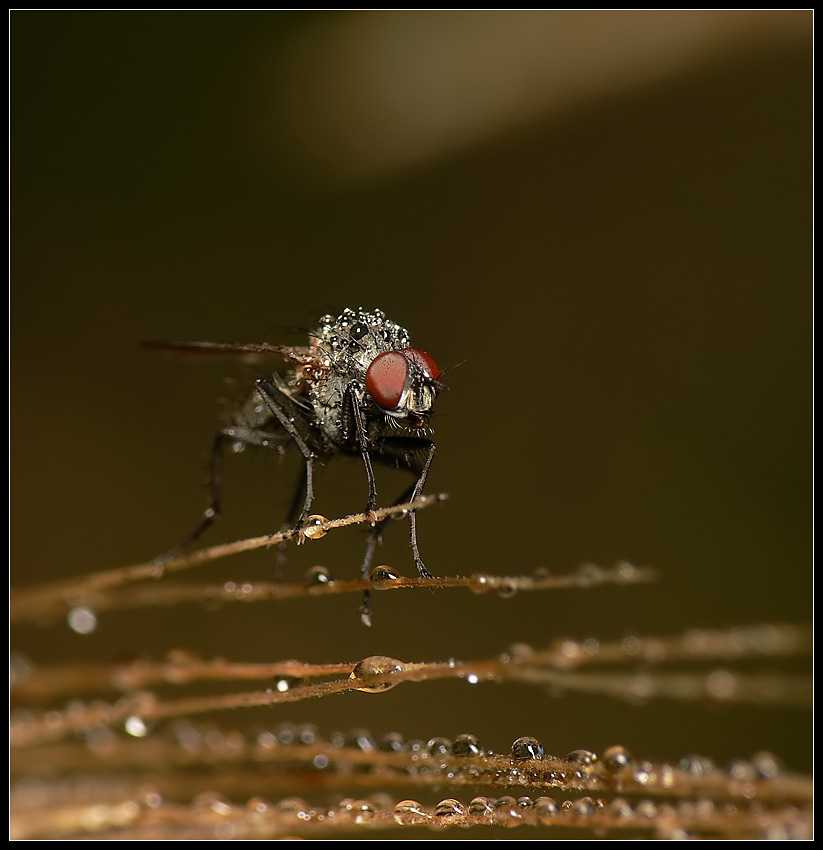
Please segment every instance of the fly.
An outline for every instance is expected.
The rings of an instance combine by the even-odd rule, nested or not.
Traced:
[[[359,455],[365,468],[368,485],[367,514],[375,510],[376,500],[375,463],[408,467],[415,480],[395,501],[396,505],[420,497],[436,450],[430,423],[433,405],[443,387],[435,360],[426,352],[411,345],[408,331],[386,317],[382,311],[345,308],[339,316],[325,315],[305,346],[196,342],[148,343],[154,347],[195,352],[281,358],[291,367],[284,378],[277,372],[257,378],[250,398],[228,416],[215,435],[210,456],[207,505],[200,524],[175,552],[179,552],[202,535],[222,514],[221,471],[225,447],[274,446],[292,442],[303,456],[303,471],[284,528],[301,529],[310,515],[314,497],[314,464],[340,454]],[[412,556],[421,577],[431,578],[419,552],[415,511],[409,511]],[[371,530],[361,572],[368,577],[382,522]],[[364,618],[367,622],[368,600],[364,601]]]

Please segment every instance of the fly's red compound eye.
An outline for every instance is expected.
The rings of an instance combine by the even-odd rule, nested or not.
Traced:
[[[366,374],[366,387],[377,404],[385,410],[391,410],[397,407],[404,391],[409,369],[407,358],[408,354],[400,351],[387,351],[374,358],[369,367]],[[407,348],[406,352],[416,350]]]
[[[420,366],[427,375],[434,380],[438,380],[440,373],[438,368],[434,360],[427,352],[414,348],[404,348],[403,351],[407,358]]]

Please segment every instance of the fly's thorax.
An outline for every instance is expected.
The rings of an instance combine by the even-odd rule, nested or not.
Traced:
[[[365,380],[365,374],[374,358],[382,352],[401,349],[409,345],[408,330],[389,320],[381,310],[368,311],[346,308],[338,317],[324,316],[312,342],[316,360],[331,371],[354,380],[358,379]]]
[[[408,331],[390,320],[379,310],[369,311],[347,308],[338,316],[323,316],[311,342],[314,360],[317,365],[316,376],[310,383],[309,396],[318,425],[327,439],[339,446],[352,444],[356,440],[351,410],[347,410],[346,393],[353,393],[370,439],[380,434],[406,430],[417,431],[427,425],[439,387],[439,373],[433,359],[423,351],[411,347]]]

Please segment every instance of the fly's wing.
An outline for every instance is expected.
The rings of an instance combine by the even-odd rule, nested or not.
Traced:
[[[264,343],[228,343],[197,341],[149,341],[142,344],[146,347],[158,351],[193,356],[191,357],[220,355],[238,358],[246,362],[257,363],[275,357],[303,364],[312,361],[312,354],[310,348],[275,345]]]

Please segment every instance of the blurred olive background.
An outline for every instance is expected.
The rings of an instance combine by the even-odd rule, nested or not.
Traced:
[[[421,550],[434,574],[558,572],[625,559],[660,569],[659,585],[496,598],[455,591],[375,594],[375,627],[361,626],[355,597],[201,610],[193,606],[102,616],[96,633],[81,637],[64,626],[18,629],[11,644],[41,662],[163,652],[178,646],[239,660],[351,661],[376,653],[414,661],[488,657],[521,640],[540,645],[561,636],[606,638],[759,622],[808,622],[811,617],[811,12],[748,12],[13,12],[11,18],[11,585],[20,586],[147,560],[180,542],[196,524],[205,501],[200,482],[222,397],[242,395],[244,374],[229,363],[175,361],[140,349],[142,339],[278,342],[343,306],[381,307],[437,359],[450,390],[438,399],[436,457],[427,489],[451,499],[419,515]],[[528,733],[554,753],[621,743],[643,756],[672,758],[699,751],[723,761],[771,748],[795,769],[811,768],[811,711],[653,703],[637,707],[592,696],[551,697],[533,688],[449,682],[397,688],[378,697],[355,694],[262,712],[253,719],[314,721],[325,732],[359,726],[423,737],[473,732],[495,750]],[[227,458],[224,520],[202,540],[207,545],[278,529],[292,494],[298,459],[257,452]],[[320,563],[342,578],[358,574],[364,534],[352,528],[289,551],[290,578]],[[363,509],[366,476],[357,459],[334,461],[319,475],[315,510],[330,517]],[[263,551],[208,566],[190,578],[243,581],[273,577],[273,553]],[[412,576],[406,523],[389,526],[377,560]],[[379,503],[392,502],[408,478],[385,470],[379,477]]]

